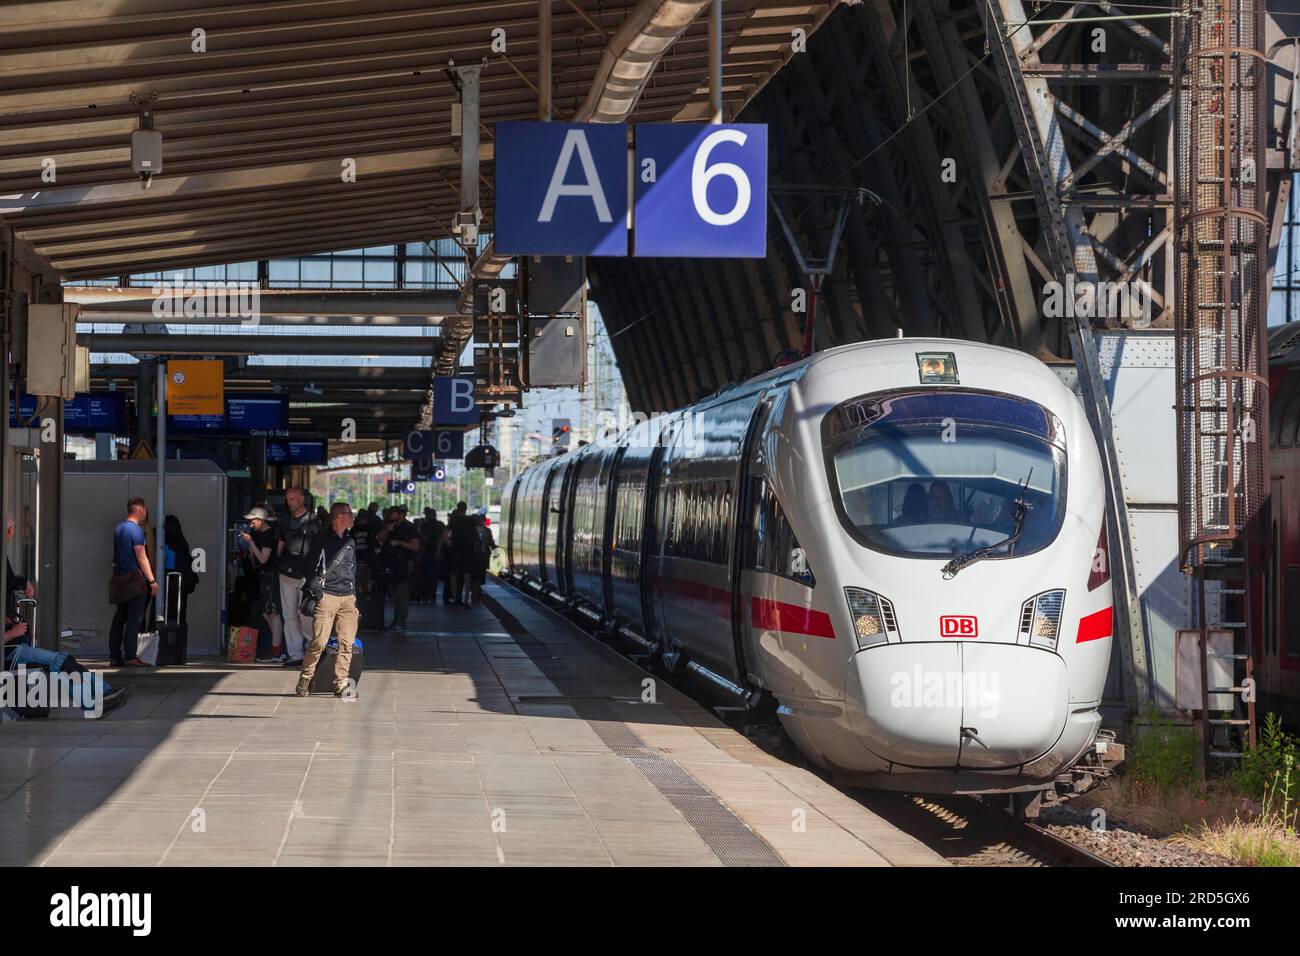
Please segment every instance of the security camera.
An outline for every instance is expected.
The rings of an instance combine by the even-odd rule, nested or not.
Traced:
[[[158,130],[148,128],[134,130],[131,139],[131,162],[133,172],[140,177],[142,188],[148,189],[152,177],[162,171],[162,135]]]

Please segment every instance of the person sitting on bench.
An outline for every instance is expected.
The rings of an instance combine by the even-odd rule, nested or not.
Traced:
[[[20,620],[17,607],[19,593],[29,598],[34,596],[34,587],[26,578],[15,575],[6,555],[6,565],[8,588],[5,604],[4,656],[3,663],[4,669],[16,673],[19,666],[45,668],[52,675],[63,673],[82,675],[81,703],[84,710],[93,712],[96,708],[94,683],[88,679],[89,671],[69,653],[52,651],[33,646],[27,622]],[[132,689],[128,686],[112,689],[105,680],[103,684],[102,716],[116,709],[126,702]],[[8,522],[7,535],[13,535],[13,522],[11,517]]]
[[[97,701],[95,695],[95,683],[90,680],[90,671],[67,652],[58,652],[32,646],[27,623],[6,615],[4,638],[4,669],[16,673],[20,667],[34,668],[38,667],[46,669],[51,676],[59,674],[78,674],[81,685],[81,704],[84,711],[91,712],[97,710],[97,704],[102,703],[102,716],[122,706],[130,696],[131,690],[130,685],[112,688],[105,680],[102,685],[102,701]],[[51,705],[57,703],[50,700]]]

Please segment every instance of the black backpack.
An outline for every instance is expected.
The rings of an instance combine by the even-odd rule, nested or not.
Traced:
[[[304,577],[306,572],[305,562],[313,543],[319,532],[319,522],[309,511],[305,516],[301,527],[294,529],[287,524],[290,519],[286,519],[282,536],[284,549],[275,562],[276,570],[291,577]]]

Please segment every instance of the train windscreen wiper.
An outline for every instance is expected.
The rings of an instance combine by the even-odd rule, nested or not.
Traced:
[[[1005,547],[1010,551],[1022,536],[1029,512],[1033,507],[1026,497],[1027,487],[1033,471],[1032,467],[1020,485],[1020,492],[1014,501],[1014,508],[1012,517],[1013,525],[1011,533],[1004,539],[996,543],[955,557],[942,567],[941,572],[944,579],[949,580],[967,566],[994,555],[996,551]]]

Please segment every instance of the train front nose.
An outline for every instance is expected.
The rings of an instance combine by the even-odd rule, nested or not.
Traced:
[[[903,768],[962,768],[988,770],[1014,767],[1031,761],[1048,751],[1062,734],[1067,716],[1068,689],[1065,663],[1054,653],[1020,645],[954,640],[946,642],[880,644],[858,652],[849,662],[846,685],[850,723],[865,748]]]

